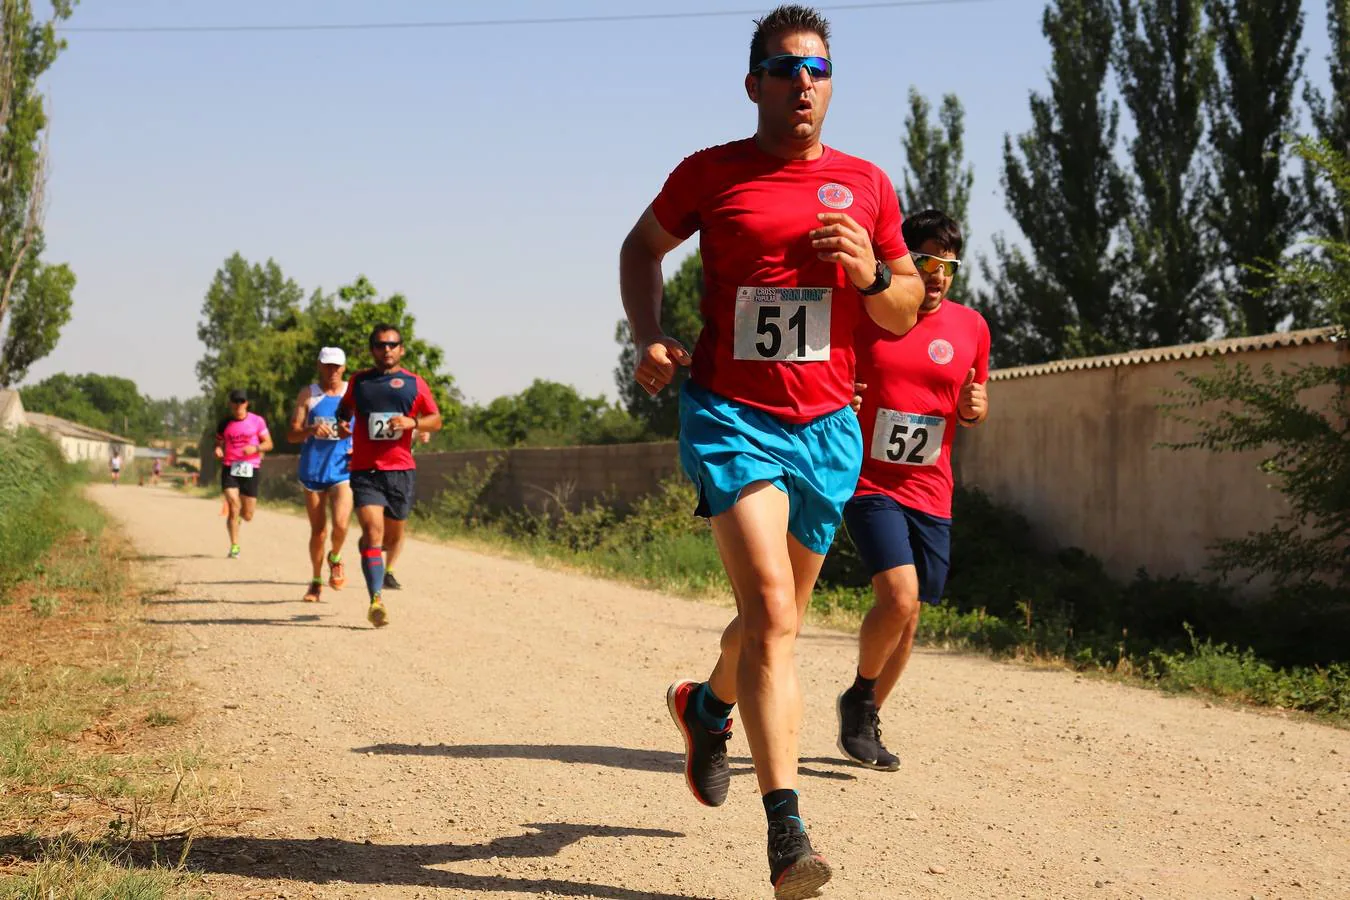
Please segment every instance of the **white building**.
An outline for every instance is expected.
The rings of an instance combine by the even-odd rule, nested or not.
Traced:
[[[19,393],[13,390],[0,390],[0,430],[7,431],[14,431],[26,424],[25,412]]]
[[[24,416],[28,425],[42,432],[59,445],[66,459],[72,462],[89,460],[107,462],[115,451],[119,452],[128,468],[136,450],[134,442],[127,438],[46,414],[27,412]]]

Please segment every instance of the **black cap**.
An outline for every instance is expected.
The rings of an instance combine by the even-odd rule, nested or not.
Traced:
[[[229,392],[229,402],[234,403],[243,403],[248,402],[248,397],[247,392],[243,389],[235,389]]]

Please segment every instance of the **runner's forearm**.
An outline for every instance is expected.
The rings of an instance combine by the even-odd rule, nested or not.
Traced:
[[[897,335],[903,335],[911,329],[917,321],[919,309],[924,297],[924,283],[917,274],[895,272],[894,268],[890,286],[881,293],[863,298],[868,314],[877,325]]]
[[[660,324],[663,289],[661,262],[634,231],[625,240],[620,251],[620,288],[622,301],[635,345],[641,349],[664,334]]]
[[[441,430],[443,426],[443,420],[441,414],[436,414],[414,417],[414,421],[416,422],[415,429],[421,432],[431,433]]]

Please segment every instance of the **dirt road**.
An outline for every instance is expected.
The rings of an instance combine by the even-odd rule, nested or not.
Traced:
[[[242,530],[243,558],[229,562],[219,504],[153,488],[94,488],[146,557],[147,575],[173,590],[148,598],[144,618],[166,630],[199,694],[195,725],[209,750],[232,766],[257,814],[237,833],[198,837],[191,856],[217,897],[591,897],[612,900],[767,897],[762,814],[742,734],[732,740],[736,775],[726,807],[705,810],[688,795],[680,771],[682,745],[665,711],[665,687],[676,677],[704,677],[727,610],[430,543],[412,542],[398,571],[406,589],[389,595],[391,625],[378,633],[366,624],[360,574],[319,606],[304,605],[306,525],[301,518],[264,510]],[[887,743],[905,760],[900,774],[873,773],[841,764],[834,746],[833,697],[852,675],[851,637],[807,628],[798,651],[807,711],[803,734],[802,810],[817,846],[837,867],[825,897],[1350,898],[1350,733],[1270,714],[1227,709],[1110,683],[937,652],[919,652],[884,724]]]

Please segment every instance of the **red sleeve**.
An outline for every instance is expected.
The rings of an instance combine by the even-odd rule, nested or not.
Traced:
[[[879,208],[873,235],[874,251],[878,257],[884,261],[890,261],[902,258],[909,252],[904,240],[902,232],[903,215],[900,208],[898,196],[891,181],[884,171],[877,168],[877,184]]]
[[[700,208],[707,189],[704,174],[706,167],[702,164],[705,153],[701,152],[687,157],[671,172],[657,197],[653,200],[651,207],[659,224],[671,235],[682,240],[687,239],[701,227]]]
[[[339,404],[336,417],[339,419],[350,419],[354,416],[355,410],[354,388],[358,376],[354,376],[348,380],[346,390],[342,399]]]
[[[979,334],[977,342],[977,350],[975,362],[976,376],[975,381],[980,384],[987,383],[989,376],[989,362],[991,338],[987,323],[983,316],[977,313]]]
[[[416,376],[417,392],[411,415],[415,417],[422,415],[437,415],[440,411],[426,381],[421,376]]]

